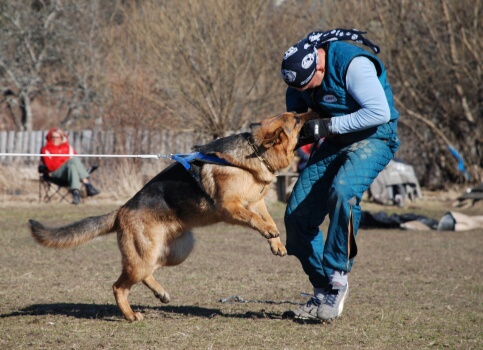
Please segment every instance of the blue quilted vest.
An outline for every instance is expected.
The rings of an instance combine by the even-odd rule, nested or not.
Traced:
[[[364,56],[370,59],[375,65],[379,80],[383,86],[390,109],[390,122],[365,131],[352,133],[350,134],[362,133],[368,135],[364,137],[391,138],[395,137],[397,128],[397,122],[399,114],[394,105],[393,94],[387,79],[386,71],[383,64],[378,58],[367,51],[355,45],[340,41],[329,43],[326,56],[326,66],[325,75],[321,85],[318,89],[307,89],[306,91],[300,92],[292,88],[288,88],[286,98],[287,110],[301,112],[307,111],[307,107],[316,110],[318,109],[316,105],[321,107],[333,117],[344,115],[357,111],[361,107],[346,90],[346,73],[351,60],[358,56]],[[349,137],[346,133],[344,138]]]

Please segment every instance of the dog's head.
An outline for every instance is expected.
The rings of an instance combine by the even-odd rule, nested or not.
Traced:
[[[294,149],[297,143],[300,130],[306,121],[318,117],[313,111],[299,114],[291,112],[282,113],[278,115],[268,118],[258,123],[254,123],[250,125],[253,140],[255,144],[276,170],[281,169],[289,165],[294,156]]]
[[[293,112],[286,112],[266,119],[258,123],[254,123],[250,125],[254,142],[259,147],[267,149],[283,144],[282,146],[288,148],[294,148],[297,142],[299,133],[304,123],[309,120],[317,117],[315,113],[313,111],[298,114]],[[293,147],[290,147],[287,143],[293,143]]]

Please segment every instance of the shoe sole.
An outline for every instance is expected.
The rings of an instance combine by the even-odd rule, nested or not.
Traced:
[[[318,318],[315,316],[309,315],[311,314],[307,314],[305,315],[295,315],[294,317],[295,319],[306,320],[313,320]]]

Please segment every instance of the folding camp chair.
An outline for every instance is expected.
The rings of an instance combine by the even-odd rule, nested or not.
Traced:
[[[48,203],[53,199],[58,197],[60,202],[65,201],[69,201],[68,197],[70,193],[69,188],[69,184],[63,180],[50,177],[47,167],[43,164],[38,165],[39,181],[39,202],[43,202]],[[87,169],[87,172],[90,174],[99,167],[95,165]]]

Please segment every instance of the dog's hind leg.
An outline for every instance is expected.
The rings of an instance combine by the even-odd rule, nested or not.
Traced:
[[[132,281],[127,273],[123,271],[118,279],[113,286],[113,290],[117,305],[121,310],[125,318],[131,322],[136,321],[142,320],[144,318],[140,312],[134,312],[130,306],[127,298],[129,294],[131,288],[136,282]]]
[[[142,281],[154,294],[156,298],[157,298],[163,303],[169,303],[170,299],[169,295],[164,289],[155,279],[152,274],[146,278]]]
[[[194,246],[195,241],[191,231],[187,231],[178,236],[174,235],[175,238],[168,239],[163,249],[159,249],[162,253],[159,257],[158,266],[173,266],[182,263],[190,254]],[[142,281],[154,294],[162,303],[169,303],[170,297],[168,293],[155,279],[152,273]]]

